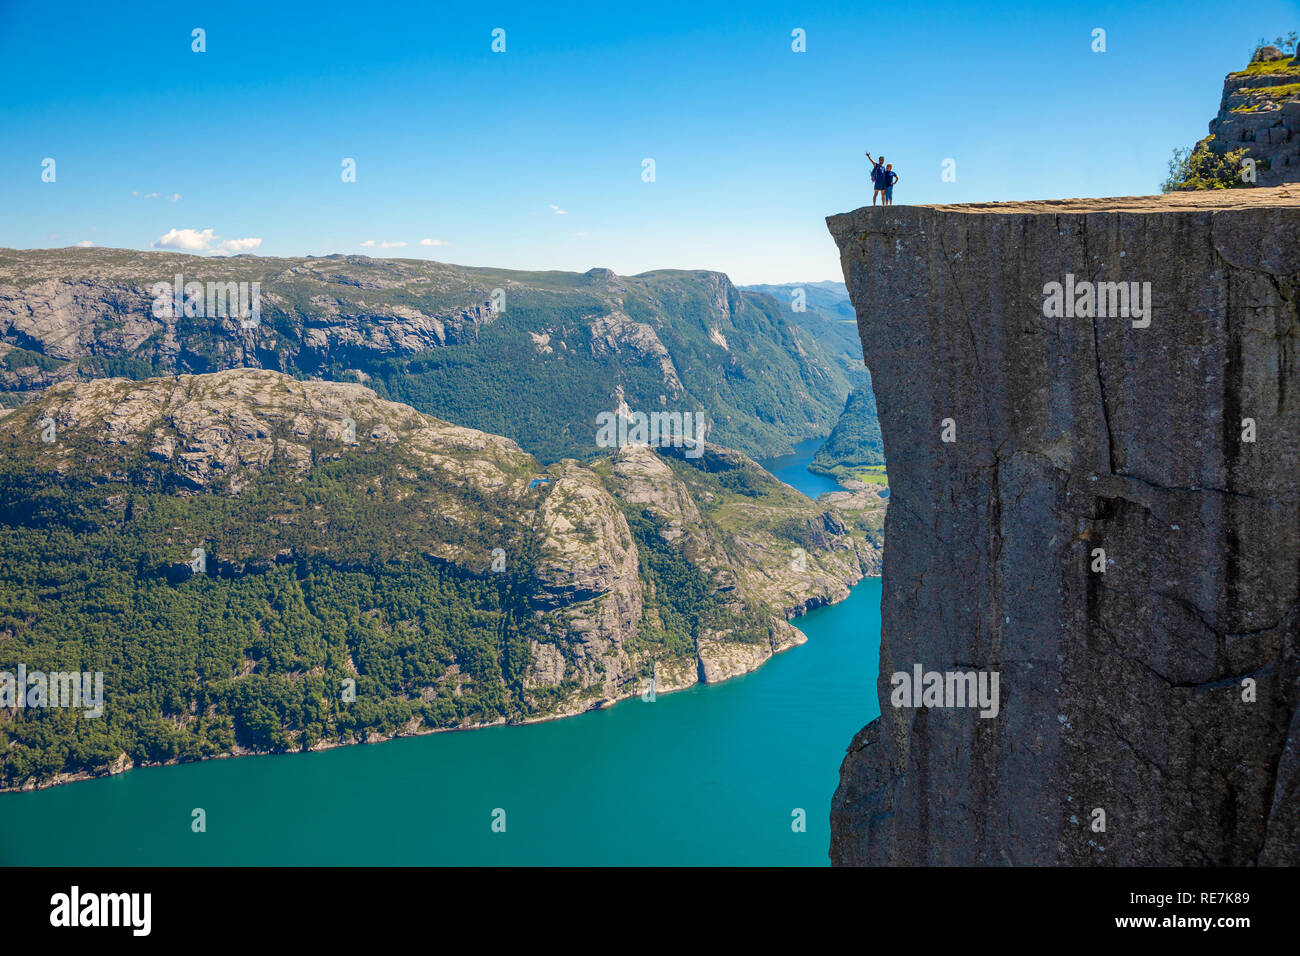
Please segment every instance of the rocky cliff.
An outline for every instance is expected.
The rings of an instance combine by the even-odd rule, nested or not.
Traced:
[[[1262,187],[1300,181],[1300,56],[1293,57],[1273,47],[1262,47],[1247,69],[1229,74],[1225,79],[1219,111],[1209,125],[1208,148],[1220,154],[1245,147],[1247,157],[1256,161],[1256,183]]]
[[[877,400],[891,484],[884,569],[879,717],[851,741],[833,803],[831,858],[837,864],[1289,864],[1300,863],[1300,730],[1297,643],[1300,627],[1300,189],[1286,186],[1148,198],[866,209],[828,218],[857,314]],[[999,708],[987,717],[954,695],[894,696],[917,664],[925,672],[999,675]]]

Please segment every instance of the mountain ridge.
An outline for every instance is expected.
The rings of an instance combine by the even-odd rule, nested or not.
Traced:
[[[64,379],[208,372],[233,367],[267,367],[298,376],[367,383],[383,395],[460,424],[511,437],[547,461],[598,454],[592,415],[626,401],[633,409],[707,412],[717,441],[753,455],[788,452],[796,441],[827,434],[862,373],[852,359],[830,353],[769,296],[738,290],[722,272],[657,269],[627,278],[599,268],[584,273],[524,272],[414,260],[343,256],[287,258],[221,257],[92,248],[0,252],[0,390],[9,404]],[[247,329],[230,316],[155,315],[152,288],[178,275],[202,283],[260,283],[260,322]]]

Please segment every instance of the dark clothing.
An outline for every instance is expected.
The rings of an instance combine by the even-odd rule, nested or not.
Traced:
[[[873,183],[876,189],[882,189],[889,185],[883,163],[875,163],[871,174]]]

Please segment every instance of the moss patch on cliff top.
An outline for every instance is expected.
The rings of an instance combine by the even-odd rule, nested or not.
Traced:
[[[1300,75],[1300,64],[1295,64],[1290,60],[1274,60],[1272,61],[1258,61],[1250,64],[1246,69],[1229,73],[1228,78],[1258,75]]]

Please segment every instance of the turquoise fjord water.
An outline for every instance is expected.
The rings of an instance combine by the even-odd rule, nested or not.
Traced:
[[[833,478],[813,473],[807,469],[807,465],[824,442],[824,439],[811,439],[796,444],[794,454],[762,459],[758,462],[774,476],[814,499],[826,492],[842,490]]]
[[[878,714],[875,685],[879,636],[880,580],[865,579],[838,605],[816,609],[797,621],[809,643],[777,656],[753,673],[716,685],[695,687],[646,702],[634,698],[605,710],[541,724],[438,734],[313,753],[241,758],[135,771],[32,793],[0,794],[0,865],[827,865],[829,807],[844,750],[855,731]],[[206,810],[207,832],[191,832],[191,811]],[[795,832],[791,825],[797,808],[806,812],[806,832]],[[493,812],[505,810],[505,833],[492,830]]]

